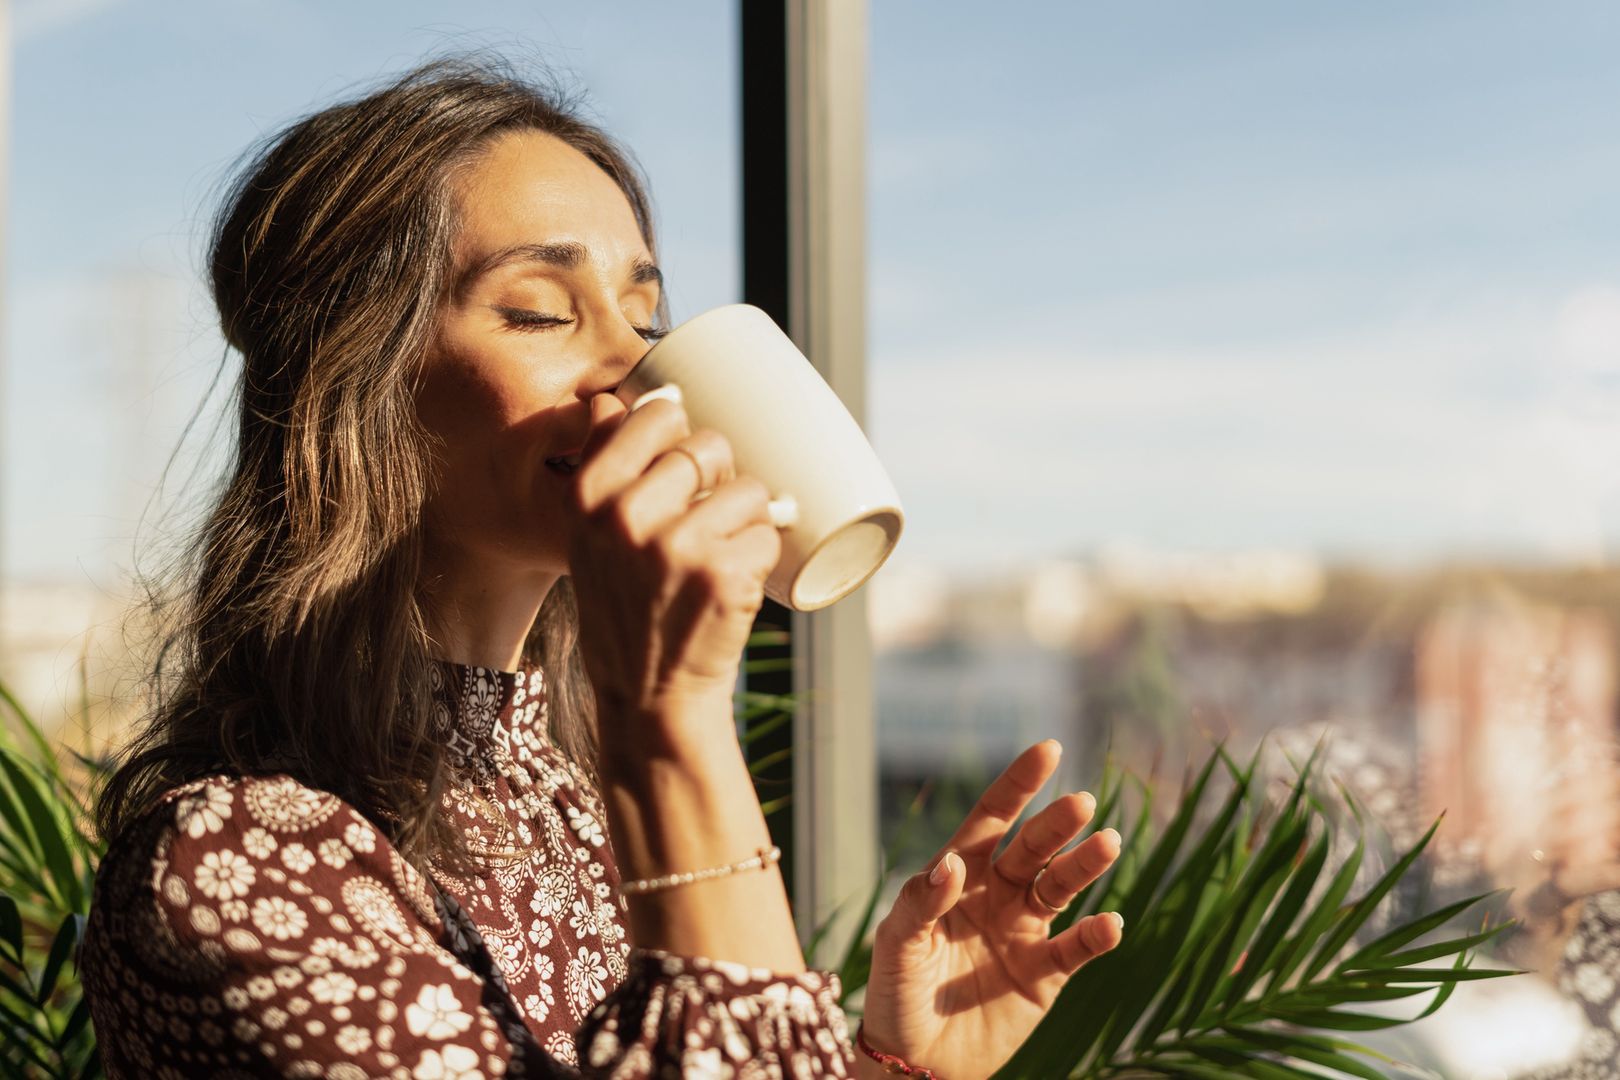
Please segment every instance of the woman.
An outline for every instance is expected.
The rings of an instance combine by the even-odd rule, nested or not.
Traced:
[[[290,126],[250,165],[223,207],[211,250],[212,285],[226,339],[244,358],[234,467],[199,537],[151,717],[97,804],[108,845],[80,963],[111,1076],[882,1075],[881,1055],[953,1077],[986,1075],[1015,1049],[1074,970],[1121,939],[1117,916],[1094,916],[1049,939],[1049,919],[1114,861],[1119,836],[1107,829],[1060,855],[1093,813],[1090,795],[1064,795],[1033,816],[994,860],[994,847],[1056,766],[1056,744],[1032,746],[992,786],[932,868],[910,880],[878,930],[860,1054],[852,1050],[833,975],[805,970],[767,831],[735,737],[730,703],[743,647],[780,545],[760,483],[735,472],[727,442],[663,400],[628,413],[610,393],[658,334],[665,308],[647,197],[624,153],[546,94],[486,65],[446,61]]]

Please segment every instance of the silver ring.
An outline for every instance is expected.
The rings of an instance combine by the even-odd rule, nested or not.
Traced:
[[[1054,914],[1061,913],[1066,910],[1066,906],[1055,906],[1046,901],[1040,894],[1038,890],[1038,883],[1048,868],[1049,864],[1039,870],[1031,881],[1027,890],[1030,896],[1045,909]]]

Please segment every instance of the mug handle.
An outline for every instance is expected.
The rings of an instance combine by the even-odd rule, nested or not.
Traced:
[[[790,494],[769,500],[767,508],[771,523],[775,528],[784,529],[792,526],[798,522],[798,508],[796,500]],[[632,413],[644,405],[655,400],[668,400],[678,405],[683,405],[684,399],[678,384],[671,382],[641,393],[631,404],[628,411]],[[701,491],[694,496],[693,502],[707,498],[711,491]]]

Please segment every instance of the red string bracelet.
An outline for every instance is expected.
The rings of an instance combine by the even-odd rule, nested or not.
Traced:
[[[917,1078],[917,1080],[942,1080],[936,1074],[927,1068],[910,1066],[899,1057],[876,1050],[864,1039],[864,1021],[857,1026],[856,1045],[865,1054],[882,1065],[885,1072],[890,1074]]]

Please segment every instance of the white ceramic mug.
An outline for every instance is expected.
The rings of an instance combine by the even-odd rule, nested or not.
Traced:
[[[758,477],[772,494],[772,519],[782,530],[782,556],[765,584],[769,598],[803,612],[826,607],[857,589],[884,563],[898,541],[905,518],[895,488],[859,426],[816,369],[766,313],[752,305],[736,304],[713,309],[682,323],[649,350],[615,392],[631,410],[657,397],[671,397],[683,403],[693,429],[712,428],[725,436],[732,447],[737,474]]]

